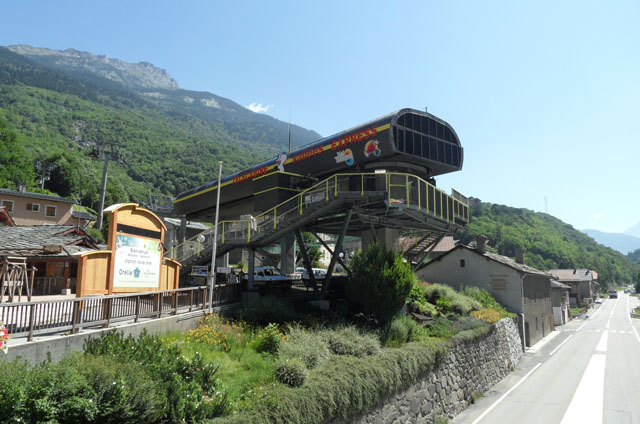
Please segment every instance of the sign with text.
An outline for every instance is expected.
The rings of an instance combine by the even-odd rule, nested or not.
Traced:
[[[160,279],[160,270],[162,254],[162,245],[160,241],[147,239],[134,236],[118,234],[116,238],[113,279],[113,287],[152,288],[158,288]]]

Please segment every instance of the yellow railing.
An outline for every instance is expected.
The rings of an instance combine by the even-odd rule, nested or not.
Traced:
[[[248,242],[255,236],[278,228],[285,220],[293,220],[304,214],[306,210],[315,208],[315,206],[336,198],[341,194],[363,195],[367,192],[386,193],[386,200],[389,207],[409,207],[450,223],[469,222],[469,208],[466,203],[451,196],[424,180],[414,175],[405,173],[350,173],[348,174],[336,174],[322,181],[249,220],[232,220],[220,221],[218,229],[218,242],[222,244],[230,240]],[[172,248],[173,257],[179,261],[195,255],[199,255],[201,250],[208,248],[213,242],[213,229],[209,229]]]

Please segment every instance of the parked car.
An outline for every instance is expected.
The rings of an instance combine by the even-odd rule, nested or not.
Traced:
[[[295,274],[292,276],[288,276],[282,275],[274,266],[256,266],[254,270],[253,284],[254,288],[265,289],[286,289],[291,287],[294,280],[296,279]],[[245,284],[249,281],[246,275],[244,279]]]
[[[603,299],[599,297],[595,299],[595,303],[597,304],[601,304],[603,303]]]
[[[325,269],[317,268],[312,268],[312,271],[315,279],[321,279],[325,278],[327,272]],[[296,267],[296,272],[301,274],[302,281],[303,280],[308,280],[310,279],[309,274],[306,268],[302,267],[298,267],[297,269]]]

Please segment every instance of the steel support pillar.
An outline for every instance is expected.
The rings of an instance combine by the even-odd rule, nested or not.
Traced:
[[[330,285],[332,273],[339,255],[342,249],[342,244],[350,223],[351,218],[353,213],[353,209],[349,209],[347,213],[339,236],[336,242],[335,249],[331,258],[330,262],[322,289],[321,297],[324,298],[328,289]]]
[[[295,236],[299,246],[303,259],[304,265],[307,270],[312,288],[313,288],[316,298],[319,296],[318,289],[313,271],[311,261],[310,263],[309,257],[307,253],[305,244],[303,240],[302,235],[299,229],[295,229]]]
[[[333,249],[331,249],[328,245],[316,232],[312,231],[309,232],[322,244],[322,245],[329,253],[332,257],[334,254]],[[349,274],[350,274],[350,270],[346,264],[343,259],[338,256],[337,260],[340,264],[347,272]]]

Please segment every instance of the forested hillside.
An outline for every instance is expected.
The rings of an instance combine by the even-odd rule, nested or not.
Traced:
[[[62,196],[75,197],[86,206],[96,207],[103,163],[92,155],[100,144],[112,146],[124,154],[124,163],[111,163],[106,203],[147,200],[149,194],[175,195],[182,191],[216,178],[218,160],[223,160],[225,174],[256,164],[287,148],[288,140],[287,124],[264,115],[256,114],[229,100],[208,93],[183,90],[129,85],[103,77],[86,69],[68,68],[47,56],[28,58],[0,46],[0,122],[4,132],[1,140],[5,161],[9,154],[21,157],[21,171],[10,176],[5,168],[3,187],[16,188],[20,182],[35,189],[32,168],[36,160],[52,166],[51,179],[44,187]],[[321,137],[313,132],[293,125],[292,130],[294,145],[303,145]],[[5,151],[9,143],[14,152]],[[119,71],[121,78],[127,77],[126,73]]]
[[[592,238],[551,215],[495,204],[482,203],[472,208],[472,215],[470,223],[456,235],[464,243],[470,243],[476,235],[485,235],[489,240],[489,245],[502,255],[514,257],[517,248],[523,249],[525,263],[538,269],[545,270],[556,268],[586,268],[598,271],[601,283],[607,285],[631,283],[637,273],[636,266],[627,257],[612,249],[596,243]]]

